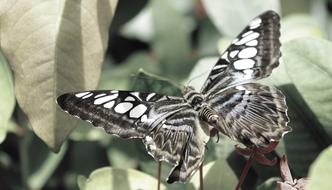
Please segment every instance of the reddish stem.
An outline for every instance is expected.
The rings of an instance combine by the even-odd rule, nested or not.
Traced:
[[[244,169],[243,170],[238,183],[235,189],[236,190],[240,190],[241,187],[248,173],[248,172],[252,165],[253,159],[254,158],[256,153],[256,149],[253,149],[253,151],[250,156],[249,159],[248,159]]]
[[[199,168],[199,176],[200,180],[199,178],[200,182],[200,190],[204,190],[204,186],[203,175],[203,163],[202,163]]]
[[[158,170],[157,177],[158,179],[157,190],[160,190],[160,186],[161,180],[160,182],[161,176],[161,170],[162,164],[161,166],[161,161],[158,161]]]

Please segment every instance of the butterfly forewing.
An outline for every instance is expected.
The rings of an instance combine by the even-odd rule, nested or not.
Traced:
[[[236,38],[221,56],[217,63],[214,66],[210,74],[202,87],[201,92],[205,94],[212,94],[231,86],[248,82],[266,77],[270,75],[273,69],[279,65],[278,59],[281,55],[280,50],[280,43],[279,39],[280,35],[280,27],[278,14],[272,11],[268,11],[253,19]]]

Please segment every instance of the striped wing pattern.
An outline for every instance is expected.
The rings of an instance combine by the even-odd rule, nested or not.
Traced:
[[[169,178],[169,182],[178,181],[185,181],[192,172],[195,171],[201,162],[203,157],[205,145],[208,140],[208,132],[203,130],[206,125],[199,120],[197,112],[190,107],[182,98],[166,96],[153,93],[143,93],[123,91],[90,91],[64,94],[58,97],[57,102],[62,109],[72,115],[91,123],[95,126],[104,128],[107,133],[114,134],[124,138],[141,138],[149,154],[157,160],[164,160],[169,162],[175,166],[172,171]]]
[[[287,112],[287,108],[284,95],[278,90],[276,88],[263,85],[256,83],[249,83],[229,88],[222,92],[210,97],[206,100],[211,108],[218,112],[223,120],[224,133],[232,139],[242,143],[248,146],[265,146],[274,141],[279,141],[284,134],[290,131],[290,129],[287,125],[288,121]]]
[[[279,40],[280,34],[280,26],[278,14],[272,11],[268,11],[253,19],[235,39],[232,43],[221,56],[220,58],[213,68],[201,90],[202,94],[213,94],[225,88],[239,84],[263,78],[269,76],[274,68],[276,68],[279,64],[279,59],[281,55],[280,50],[281,45]]]

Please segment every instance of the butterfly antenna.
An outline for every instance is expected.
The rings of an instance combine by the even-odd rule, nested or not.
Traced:
[[[156,77],[155,78],[151,78],[142,76],[138,76],[137,74],[132,74],[131,77],[136,79],[140,79],[153,81],[157,81],[168,82],[177,87],[181,89],[185,86],[184,85],[177,82],[172,81],[168,79],[161,77],[152,75],[152,77]]]
[[[191,78],[186,84],[186,86],[189,86],[192,81],[203,76],[204,75],[208,72],[209,72],[211,71],[206,71],[202,73]]]

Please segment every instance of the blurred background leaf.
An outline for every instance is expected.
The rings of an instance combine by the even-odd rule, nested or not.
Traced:
[[[9,126],[9,122],[12,114],[14,110],[15,104],[14,87],[12,73],[4,57],[0,51],[0,54],[0,88],[1,89],[0,98],[0,144],[3,142],[6,137],[6,134]]]
[[[212,1],[214,0],[202,0],[204,6],[207,11],[207,13],[216,27],[217,27],[220,32],[226,35],[231,37],[235,37],[239,33],[240,33],[250,20],[258,15],[263,12],[269,10],[273,10],[280,13],[280,4],[278,0],[254,0],[248,1],[238,0],[234,0],[230,3],[226,0]]]
[[[154,189],[157,185],[157,180],[149,175],[143,173],[136,170],[128,169],[127,170],[121,169],[117,169],[108,167],[104,167],[93,171],[90,175],[88,179],[83,176],[78,177],[78,184],[81,190],[96,190],[94,189],[103,190],[115,190],[117,189],[126,190]],[[166,189],[162,183],[160,190]]]
[[[328,190],[332,188],[331,179],[332,167],[331,163],[332,157],[332,146],[330,146],[324,150],[318,157],[315,161],[310,168],[309,177],[309,182],[306,188],[306,189],[311,190]]]
[[[107,45],[108,31],[117,1],[116,0],[102,1],[50,1],[34,0],[32,1],[20,1],[9,7],[1,16],[1,45],[2,49],[15,74],[15,88],[17,100],[22,109],[28,116],[32,127],[35,133],[55,152],[59,151],[61,145],[77,123],[74,119],[65,114],[56,107],[55,100],[56,96],[65,92],[72,91],[82,90],[86,88],[96,88],[101,70],[101,65]],[[7,7],[8,1],[0,1],[0,7]]]

